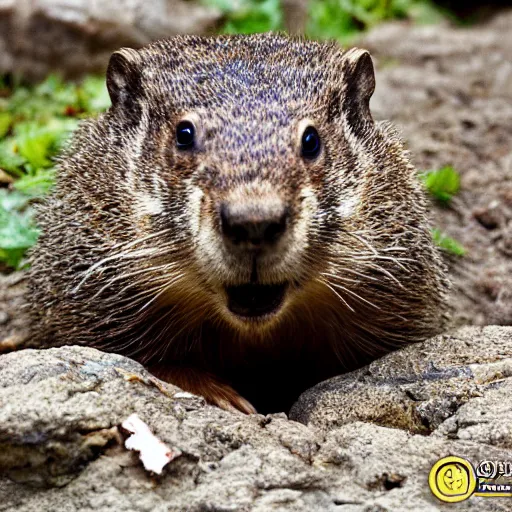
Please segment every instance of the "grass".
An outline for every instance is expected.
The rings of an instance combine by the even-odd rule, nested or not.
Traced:
[[[428,0],[311,0],[309,4],[309,13],[306,32],[309,37],[316,39],[335,39],[344,44],[348,44],[361,33],[384,21],[394,19],[407,19],[417,23],[437,23],[446,17],[445,13]]]
[[[10,86],[0,80],[0,181],[10,187],[0,189],[0,262],[6,266],[19,269],[24,266],[23,258],[26,252],[37,240],[38,232],[33,220],[33,203],[47,193],[54,183],[55,169],[55,158],[81,119],[94,115],[106,109],[110,103],[103,77],[89,77],[79,84],[67,83],[54,76],[50,76],[36,87],[28,87],[18,84]]]
[[[438,228],[434,228],[432,231],[432,235],[435,243],[439,247],[444,251],[450,254],[457,256],[462,256],[466,255],[467,251],[459,242],[452,238],[446,235]]]
[[[430,0],[310,0],[307,13],[306,36],[313,39],[335,39],[344,44],[349,43],[362,32],[369,29],[379,23],[391,19],[406,19],[418,23],[436,23],[443,19],[452,17],[448,12],[439,8]],[[203,0],[204,4],[218,8],[223,15],[224,20],[219,30],[222,33],[249,33],[284,30],[284,20],[281,0]]]
[[[445,166],[439,169],[426,171],[420,174],[419,176],[429,194],[443,206],[447,206],[455,195],[460,191],[460,174],[451,166]],[[433,228],[432,233],[433,239],[437,246],[447,253],[457,256],[464,256],[467,250],[456,240],[446,235],[437,228]]]

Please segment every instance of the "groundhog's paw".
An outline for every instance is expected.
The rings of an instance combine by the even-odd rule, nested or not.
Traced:
[[[184,390],[196,395],[203,396],[208,403],[229,411],[239,411],[246,414],[253,414],[257,412],[255,408],[234,389],[228,384],[222,381],[214,375],[208,372],[195,368],[182,368],[168,367],[161,365],[156,367],[150,367],[149,370],[160,379],[173,384]]]
[[[248,414],[254,414],[257,412],[250,402],[245,399],[234,390],[234,389],[227,385],[221,385],[212,392],[210,392],[205,397],[208,402],[221,408],[228,411],[239,411]]]
[[[16,335],[9,336],[0,340],[0,354],[12,351],[17,349],[21,347],[26,338],[24,336],[15,334]]]

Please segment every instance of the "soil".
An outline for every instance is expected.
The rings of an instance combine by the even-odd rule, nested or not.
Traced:
[[[0,353],[9,351],[14,349],[25,340],[28,326],[28,321],[26,313],[23,306],[24,302],[24,297],[26,290],[24,276],[23,272],[16,272],[8,274],[0,274]]]
[[[461,191],[447,208],[432,202],[432,224],[460,242],[468,251],[463,258],[448,258],[453,286],[451,297],[455,325],[469,324],[482,325],[493,324],[512,325],[512,64],[510,60],[512,53],[512,11],[504,11],[485,24],[456,30],[447,25],[412,27],[398,23],[384,25],[374,30],[360,44],[370,50],[377,64],[377,88],[371,105],[376,118],[390,120],[400,128],[411,152],[413,161],[419,170],[437,169],[450,164],[461,174]]]
[[[453,282],[451,299],[454,324],[489,324],[512,325],[512,64],[510,60],[512,53],[512,11],[503,11],[484,24],[458,29],[445,25],[415,27],[399,23],[388,23],[375,29],[359,43],[371,51],[377,67],[377,89],[371,104],[376,119],[389,119],[401,129],[418,170],[435,169],[452,164],[461,174],[462,190],[447,208],[432,202],[433,224],[461,243],[468,251],[464,257],[447,257]],[[13,348],[22,338],[27,322],[22,306],[24,289],[23,274],[0,274],[0,340],[9,337],[0,350]]]

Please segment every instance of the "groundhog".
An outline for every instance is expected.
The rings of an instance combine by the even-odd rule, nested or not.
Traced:
[[[376,81],[370,53],[356,48],[344,51],[334,42],[322,43],[273,34],[209,37],[181,36],[151,44],[140,50],[122,49],[112,55],[107,72],[107,86],[113,104],[108,112],[82,124],[60,162],[56,186],[38,213],[42,233],[31,255],[30,290],[33,339],[42,344],[83,344],[128,355],[140,361],[157,376],[226,409],[266,412],[286,410],[304,389],[320,381],[363,364],[395,348],[434,335],[442,325],[446,282],[444,266],[431,237],[423,188],[396,132],[387,124],[373,121],[369,105]]]

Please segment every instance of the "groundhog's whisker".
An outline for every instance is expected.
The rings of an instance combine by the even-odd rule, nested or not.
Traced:
[[[178,249],[175,243],[169,243],[168,241],[163,245],[156,247],[152,247],[141,249],[134,251],[129,251],[130,246],[139,244],[168,232],[170,230],[166,229],[159,232],[159,233],[142,238],[128,244],[119,244],[113,247],[123,247],[124,250],[116,254],[107,257],[93,264],[83,273],[84,277],[73,290],[73,294],[77,292],[88,278],[100,267],[104,270],[117,267],[109,266],[105,267],[104,264],[117,260],[134,260],[149,257],[159,257],[168,255]]]
[[[381,252],[407,252],[408,250],[407,248],[399,246],[393,246],[387,248],[381,249]]]
[[[149,256],[160,255],[161,249],[145,249],[133,252],[124,252],[113,255],[103,259],[94,264],[85,271],[84,271],[82,280],[78,284],[72,291],[73,294],[76,294],[87,280],[92,276],[95,271],[101,267],[102,272],[103,271],[110,268],[118,268],[116,267],[104,267],[105,263],[120,259],[124,259],[131,260]]]
[[[105,302],[114,303],[117,307],[116,311],[95,325],[95,328],[111,324],[113,321],[118,322],[130,321],[134,323],[138,321],[142,321],[145,319],[139,314],[150,304],[146,304],[137,311],[133,312],[133,308],[148,299],[152,302],[156,294],[162,293],[162,289],[169,288],[169,281],[168,276],[165,276],[165,280],[163,284],[159,284],[155,286],[154,282],[156,278],[149,279],[145,282],[136,281],[125,287],[115,294],[104,298]],[[138,287],[143,288],[142,292],[136,295],[123,297],[128,289]],[[184,274],[177,276],[173,276],[172,283],[177,282]],[[131,325],[126,329],[122,329],[122,331],[130,331]],[[119,313],[128,312],[123,317]],[[154,286],[146,286],[151,283]],[[122,309],[118,308],[122,305]]]
[[[401,269],[405,272],[410,272],[410,270],[400,262],[414,262],[414,260],[410,258],[397,258],[389,256],[383,256],[378,254],[368,255],[360,255],[363,253],[353,256],[354,259],[364,261],[375,261],[375,259],[382,260],[391,261],[397,265]]]
[[[155,359],[158,363],[162,363],[169,348],[173,343],[185,330],[190,329],[190,324],[193,322],[188,322],[190,314],[183,323],[184,323],[183,327],[176,332],[168,341],[166,344],[153,343],[151,346],[155,347],[156,349],[148,359]],[[166,336],[169,332],[174,326],[174,322],[172,322],[164,328],[160,334],[157,339],[159,341]],[[185,319],[181,319],[182,321]]]
[[[167,276],[162,276],[156,277],[148,276],[148,280],[137,280],[127,285],[120,290],[113,294],[108,295],[104,300],[107,301],[113,301],[117,304],[129,300],[133,300],[135,305],[139,299],[144,300],[153,295],[153,293],[158,291],[162,285],[161,282],[166,283],[168,278]],[[134,295],[126,295],[126,293],[135,288],[135,289],[142,288],[141,292]]]
[[[342,275],[345,273],[347,273],[359,276],[360,277],[365,280],[379,281],[379,279],[373,276],[368,275],[345,267],[336,267],[335,271],[338,272],[335,274],[327,272],[323,272],[323,275],[338,279],[346,280],[347,278]],[[352,280],[352,282],[361,282],[356,280]]]
[[[128,337],[126,342],[121,344],[124,350],[128,350],[139,342],[145,339],[147,342],[141,345],[134,350],[130,351],[130,355],[134,357],[141,351],[145,354],[147,347],[152,345],[156,339],[150,337],[146,339],[146,337],[151,331],[151,330],[155,329],[155,324],[159,324],[165,319],[174,313],[173,308],[166,313],[166,314],[161,317],[154,323],[150,323],[148,327],[144,330],[136,337]],[[112,342],[106,344],[107,348],[110,344],[114,344],[117,350],[119,339],[113,338]],[[113,333],[122,334],[123,330],[113,331]],[[138,325],[146,325],[141,323]],[[130,332],[129,330],[124,332]],[[133,326],[130,327],[133,329]]]
[[[123,305],[128,308],[136,306],[142,302],[152,298],[154,294],[159,292],[164,285],[168,282],[168,278],[166,277],[163,284],[159,283],[163,279],[163,275],[160,279],[156,278],[147,279],[147,282],[143,281],[136,281],[126,286],[121,290],[104,298],[105,302],[119,305]],[[134,295],[125,295],[129,290],[134,288],[140,288],[144,290]]]
[[[103,294],[106,290],[112,287],[112,285],[119,281],[123,281],[130,278],[143,274],[147,274],[159,270],[173,270],[178,267],[178,263],[170,263],[168,264],[155,266],[132,272],[121,274],[111,279],[94,295],[92,297],[93,300],[97,298]],[[128,285],[127,288],[132,285]],[[151,282],[154,278],[150,280]]]
[[[351,231],[344,231],[343,233],[355,238],[369,248],[371,255],[377,255],[379,258],[381,252],[405,252],[409,250],[405,247],[397,246],[392,246],[376,249],[370,242],[363,234],[367,234],[372,241],[378,241],[381,236],[375,235],[375,233],[360,231],[355,232]],[[411,259],[405,258],[401,261],[412,261]],[[385,234],[386,237],[389,236]]]
[[[323,284],[331,290],[340,300],[343,304],[353,312],[355,313],[355,311],[348,303],[331,285],[327,280],[319,279],[317,281]]]
[[[345,287],[339,283],[335,283],[331,281],[330,284],[336,288],[340,289],[352,295],[361,301],[366,303],[371,306],[377,309],[381,309],[380,307],[364,298],[359,295],[352,290],[348,288]]]
[[[342,233],[353,237],[367,247],[373,255],[379,254],[378,253],[378,252],[370,243],[370,242],[361,236],[353,232],[347,231],[345,231]]]
[[[148,348],[155,348],[152,352],[145,353],[143,357],[147,361],[151,360],[153,361],[162,362],[170,346],[173,345],[174,340],[178,339],[181,334],[187,330],[192,331],[198,320],[205,323],[210,317],[210,315],[203,316],[195,307],[186,308],[187,313],[185,315],[181,314],[166,324],[165,326],[151,342],[147,344]],[[176,326],[179,322],[183,326],[177,331],[173,335],[166,343],[161,343]],[[183,350],[192,350],[192,343],[189,343],[184,346],[179,347]],[[167,319],[169,315],[166,315],[158,320],[161,321]],[[174,307],[170,312],[174,313]],[[189,298],[192,302],[192,297]]]
[[[403,286],[397,278],[390,272],[386,269],[377,264],[373,261],[369,260],[364,260],[360,259],[361,265],[365,268],[372,269],[387,276],[401,287],[403,288]],[[342,257],[344,256],[339,256],[339,261],[345,261],[350,264],[354,264],[352,256]],[[371,276],[366,276],[369,278]]]
[[[176,275],[165,284],[156,295],[139,309],[139,313],[146,309],[157,300],[164,294],[170,290],[178,281],[182,280],[186,273],[182,273]]]
[[[126,249],[134,247],[139,244],[151,239],[158,237],[164,234],[172,233],[172,229],[167,228],[160,231],[132,241],[116,244],[112,246],[112,250],[121,248]]]

